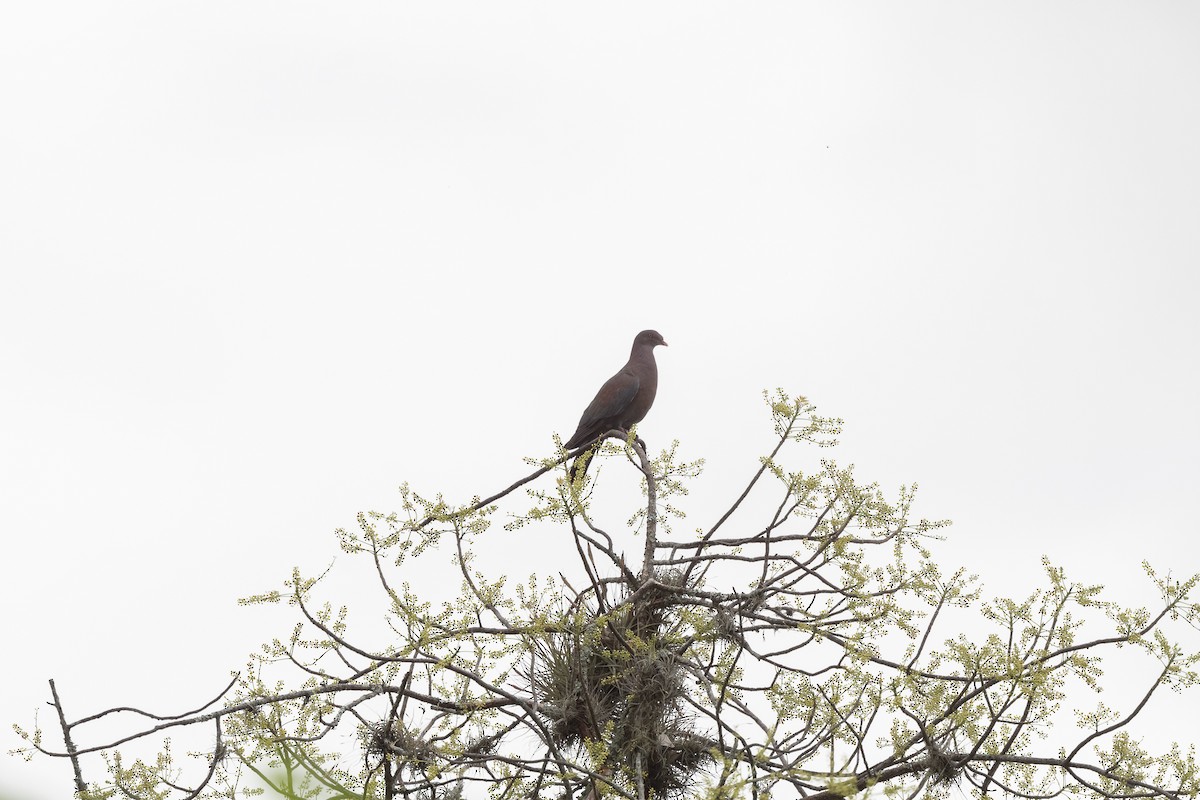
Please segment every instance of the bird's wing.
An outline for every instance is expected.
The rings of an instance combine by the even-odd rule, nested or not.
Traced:
[[[626,371],[622,371],[608,380],[601,388],[581,418],[581,424],[592,424],[621,414],[630,405],[637,394],[640,383],[638,377]]]
[[[640,383],[638,377],[624,370],[607,380],[582,415],[576,432],[572,437],[568,446],[575,447],[605,431],[594,429],[618,416],[630,406],[637,394]]]

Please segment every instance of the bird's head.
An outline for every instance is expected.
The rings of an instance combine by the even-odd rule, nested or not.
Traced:
[[[637,335],[634,342],[634,347],[644,346],[648,346],[652,348],[656,346],[668,346],[667,343],[657,331],[653,330],[644,330]]]

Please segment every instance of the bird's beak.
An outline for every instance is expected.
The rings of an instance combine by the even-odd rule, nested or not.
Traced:
[[[668,343],[664,340],[660,343],[664,346],[668,346]]]

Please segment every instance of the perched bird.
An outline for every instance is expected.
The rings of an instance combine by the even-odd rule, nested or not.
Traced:
[[[626,431],[646,416],[654,401],[658,380],[657,369],[653,353],[653,347],[668,344],[656,330],[644,330],[635,337],[629,359],[625,365],[602,386],[583,414],[576,431],[564,445],[568,450],[588,445],[611,429]],[[578,462],[569,471],[573,481]]]

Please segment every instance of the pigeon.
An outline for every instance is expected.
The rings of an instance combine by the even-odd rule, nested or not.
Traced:
[[[653,347],[668,345],[656,330],[644,330],[635,336],[629,360],[616,374],[606,381],[583,413],[576,431],[564,445],[568,450],[590,445],[610,430],[627,431],[646,416],[654,401],[658,380],[657,369],[653,353]],[[573,464],[571,471],[573,481],[576,468]]]

